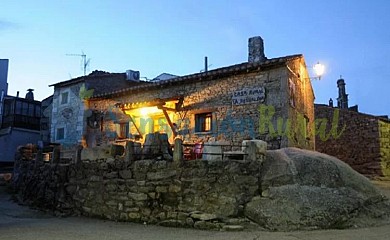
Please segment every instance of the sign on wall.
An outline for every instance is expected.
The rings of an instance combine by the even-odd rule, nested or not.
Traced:
[[[265,101],[265,88],[263,87],[255,87],[253,88],[245,88],[241,90],[233,92],[232,100],[232,104],[235,105],[239,105],[255,103],[261,103]]]

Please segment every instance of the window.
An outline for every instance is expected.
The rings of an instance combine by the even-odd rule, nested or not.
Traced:
[[[56,140],[64,140],[65,138],[65,128],[61,127],[63,128],[57,128],[56,136]]]
[[[35,105],[33,104],[29,104],[28,109],[28,116],[34,117],[34,115]]]
[[[41,113],[41,106],[40,105],[36,105],[35,108],[35,117],[42,117],[40,116],[44,113]]]
[[[60,103],[61,105],[69,103],[68,102],[69,92],[62,92],[60,96]]]
[[[22,113],[20,114],[27,116],[28,114],[28,110],[29,104],[27,102],[23,102],[22,105]]]
[[[16,109],[15,114],[22,114],[22,102],[18,101],[16,101]]]
[[[211,112],[207,113],[195,114],[195,131],[198,132],[208,132],[212,130],[212,113]]]

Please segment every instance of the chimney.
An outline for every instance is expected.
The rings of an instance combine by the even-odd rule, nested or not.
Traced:
[[[34,89],[29,89],[26,91],[28,91],[25,97],[27,100],[32,101],[34,100],[34,94],[33,93]]]
[[[260,36],[257,36],[249,38],[248,43],[248,62],[252,63],[261,62],[262,62],[267,59],[266,58],[264,52],[264,47],[263,40]]]
[[[331,98],[330,97],[329,104],[328,106],[333,108],[333,99]]]

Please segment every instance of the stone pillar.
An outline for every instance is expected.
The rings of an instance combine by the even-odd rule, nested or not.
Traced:
[[[52,158],[52,163],[56,164],[60,162],[60,148],[59,146],[55,146],[53,147]]]
[[[168,135],[165,133],[161,133],[157,136],[159,137],[160,149],[161,153],[162,151],[162,155],[165,160],[169,160],[171,161],[173,160],[172,155],[173,155],[170,144],[168,140]]]
[[[244,158],[246,160],[254,161],[255,160],[262,160],[263,156],[265,156],[267,148],[267,144],[265,141],[259,140],[244,140],[242,144],[242,151],[246,154]]]
[[[255,36],[257,37],[253,37],[249,38],[248,43],[248,62],[252,63],[261,62],[262,62],[267,59],[266,58],[264,52],[264,48],[263,39],[259,36]]]
[[[182,139],[178,138],[177,137],[174,141],[174,146],[173,159],[174,163],[178,164],[182,162],[183,160],[183,148],[182,143],[183,143]]]
[[[125,161],[129,162],[134,161],[135,157],[134,159],[134,142],[132,141],[127,141],[125,147]]]
[[[215,160],[222,159],[223,154],[222,149],[221,143],[218,141],[213,141],[215,142],[210,141],[205,143],[204,144],[202,155],[202,158],[205,160]]]

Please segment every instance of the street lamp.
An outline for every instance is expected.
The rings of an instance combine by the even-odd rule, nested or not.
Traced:
[[[316,75],[317,76],[310,79],[316,79],[321,80],[321,76],[323,75],[325,70],[325,66],[324,65],[319,63],[318,61],[317,64],[314,65],[313,68]]]

